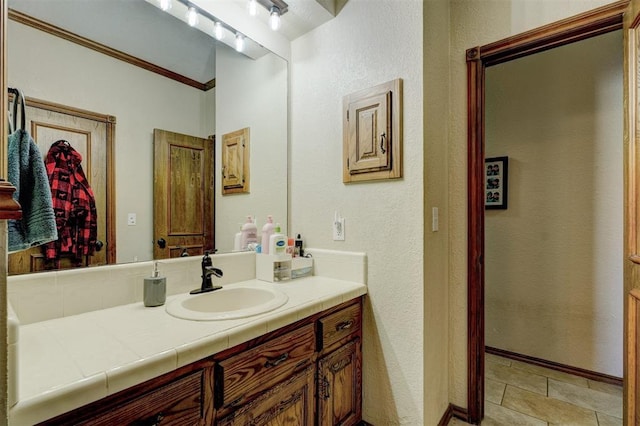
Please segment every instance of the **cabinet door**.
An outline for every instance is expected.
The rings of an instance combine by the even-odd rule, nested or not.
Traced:
[[[329,425],[340,425],[345,426],[357,424],[361,418],[361,345],[360,340],[356,339],[343,347],[327,355],[318,362],[318,424],[322,426]]]
[[[314,368],[310,367],[266,391],[261,396],[232,413],[218,422],[217,426],[313,426],[314,402]]]
[[[377,94],[363,99],[359,99],[349,104],[347,114],[348,127],[349,163],[349,172],[353,174],[384,170],[388,170],[390,166],[389,140],[391,129],[391,91]]]
[[[249,158],[249,128],[245,128],[234,132],[222,135],[222,195],[236,193],[248,193],[250,185]]]

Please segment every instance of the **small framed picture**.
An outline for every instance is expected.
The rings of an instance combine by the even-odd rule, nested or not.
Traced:
[[[507,209],[508,204],[508,156],[501,157],[485,158],[485,165],[484,182],[485,192],[485,209]]]

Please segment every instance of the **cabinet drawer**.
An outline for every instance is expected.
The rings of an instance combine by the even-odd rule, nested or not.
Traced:
[[[161,387],[120,406],[113,410],[91,419],[86,422],[73,424],[92,425],[103,425],[107,426],[116,425],[160,424],[165,425],[190,425],[199,424],[202,418],[203,406],[203,391],[202,387],[204,370],[202,370],[179,379],[172,383]]]
[[[301,328],[269,341],[249,350],[216,363],[216,388],[215,397],[216,407],[230,407],[239,406],[258,394],[290,376],[296,371],[308,365],[312,362],[314,351],[314,328],[312,323]]]
[[[361,306],[359,303],[349,307],[320,319],[318,322],[318,339],[317,343],[319,351],[328,346],[360,330],[361,324]]]

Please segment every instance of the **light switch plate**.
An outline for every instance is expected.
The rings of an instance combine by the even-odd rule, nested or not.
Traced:
[[[333,240],[336,241],[344,241],[345,239],[345,219],[341,217],[337,217],[334,219],[333,226]]]

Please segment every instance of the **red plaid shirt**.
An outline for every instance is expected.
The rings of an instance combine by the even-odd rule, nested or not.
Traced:
[[[93,255],[97,238],[97,214],[93,192],[86,178],[81,166],[82,157],[68,142],[60,140],[52,144],[45,159],[45,165],[51,189],[53,206],[59,239],[47,244],[45,248],[45,259],[59,259],[62,256],[71,256],[75,262],[80,263],[84,256]]]

